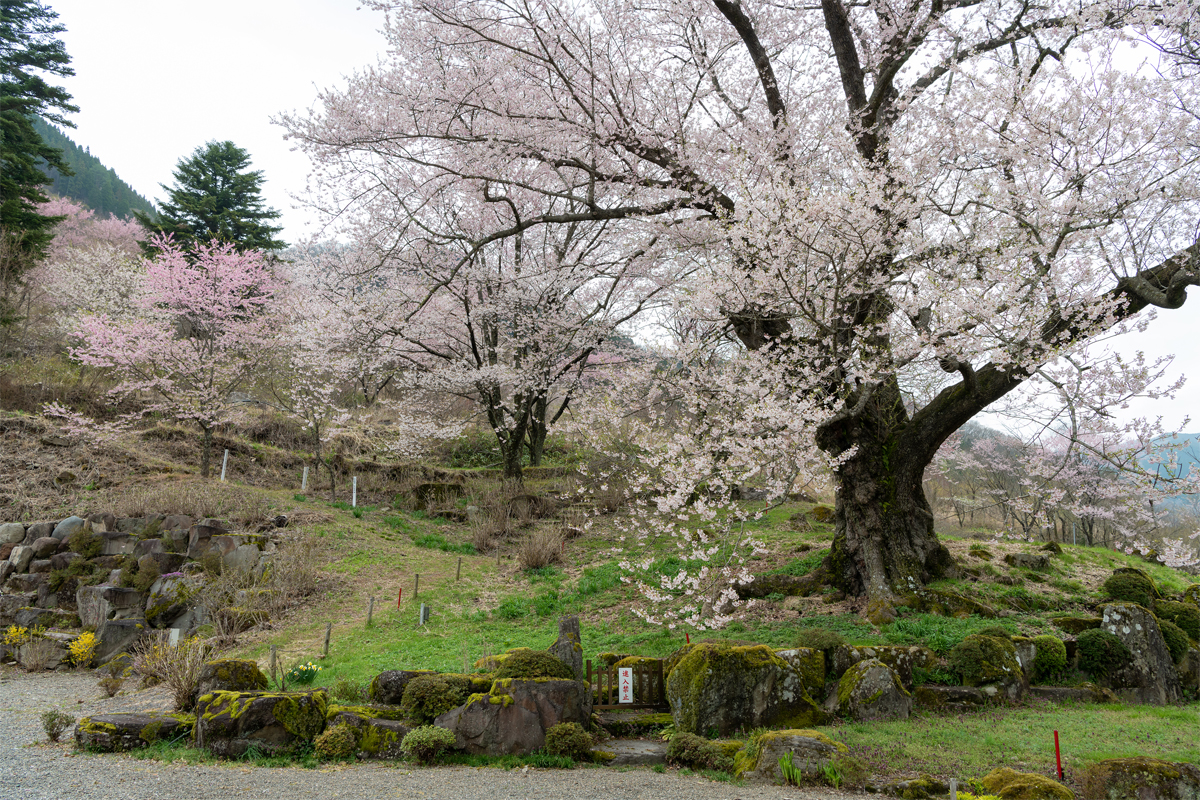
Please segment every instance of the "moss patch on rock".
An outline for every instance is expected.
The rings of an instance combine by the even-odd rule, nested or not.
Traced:
[[[980,781],[990,794],[996,795],[1005,800],[1074,800],[1074,793],[1061,783],[1037,774],[1017,772],[1009,768],[1003,768],[992,771]]]
[[[976,634],[967,637],[950,651],[946,661],[951,670],[960,676],[965,686],[977,686],[993,683],[1008,683],[1021,680],[1023,675],[1014,644],[1010,640]]]

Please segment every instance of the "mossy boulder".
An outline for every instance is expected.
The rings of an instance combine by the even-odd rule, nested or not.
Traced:
[[[1164,620],[1169,620],[1179,627],[1193,642],[1200,641],[1200,608],[1192,603],[1159,600],[1154,605],[1154,611],[1157,617]]]
[[[100,752],[123,752],[144,747],[160,740],[172,740],[190,734],[195,724],[195,717],[185,713],[139,712],[95,715],[79,719],[74,731],[76,746],[85,750]]]
[[[1067,615],[1051,617],[1051,622],[1057,627],[1069,634],[1074,635],[1078,635],[1087,630],[1098,629],[1102,622],[1101,617],[1083,617]]]
[[[544,747],[546,730],[561,723],[574,722],[586,727],[590,724],[592,700],[586,685],[579,681],[544,678],[530,679],[510,679],[496,679],[488,693],[477,693],[470,696],[464,704],[443,714],[436,719],[435,725],[453,731],[456,737],[456,747],[471,753],[493,755],[516,755],[532,753]]]
[[[574,669],[547,651],[524,650],[511,653],[497,668],[494,674],[495,679],[516,678],[538,678],[577,679]]]
[[[983,777],[981,782],[989,794],[995,795],[1005,800],[1074,800],[1073,792],[1058,782],[1037,774],[1018,772],[1008,768],[1000,768]]]
[[[1114,691],[1126,701],[1162,705],[1177,702],[1183,695],[1172,657],[1163,637],[1156,618],[1144,607],[1130,603],[1113,603],[1102,607],[1102,629],[1116,637],[1130,652],[1131,658],[1127,666],[1112,671],[1106,677]]]
[[[321,759],[345,759],[354,755],[358,748],[358,740],[360,732],[356,729],[346,724],[338,724],[326,728],[314,741],[314,753]]]
[[[926,773],[922,773],[916,777],[908,778],[889,783],[883,788],[883,793],[904,800],[925,800],[947,794],[949,789],[947,784]]]
[[[871,658],[855,664],[844,673],[838,683],[838,709],[842,716],[858,721],[898,719],[907,719],[912,709],[912,697],[903,685],[897,672],[878,659]]]
[[[434,674],[433,670],[390,670],[378,674],[372,681],[368,690],[370,700],[375,704],[388,705],[400,705],[403,699],[404,692],[409,682],[415,677]]]
[[[1018,659],[1016,649],[1011,640],[976,634],[967,637],[950,651],[947,657],[948,667],[958,675],[966,686],[998,685],[1008,687],[1021,684],[1023,680],[1023,671]]]
[[[291,752],[301,745],[312,742],[325,728],[328,705],[327,692],[319,689],[305,692],[234,692],[220,691],[203,695],[197,700],[194,736],[195,745],[219,756],[230,758],[239,757],[252,747],[266,755]]]
[[[1132,603],[1148,608],[1152,607],[1155,601],[1161,597],[1152,577],[1142,569],[1125,567],[1116,569],[1103,585],[1103,590],[1107,596],[1117,601]]]
[[[937,665],[937,656],[930,648],[916,646],[861,646],[843,645],[834,651],[831,659],[832,673],[833,677],[839,677],[855,664],[871,659],[876,659],[884,663],[897,673],[905,686],[911,688],[913,684],[913,670],[918,667],[928,669]]]
[[[812,697],[819,700],[824,698],[826,679],[825,653],[821,650],[803,647],[777,651],[777,654],[800,672],[806,689]]]
[[[267,690],[269,685],[267,677],[262,671],[256,661],[245,659],[221,659],[206,662],[201,670],[197,684],[197,690],[193,692],[191,705],[194,706],[197,698],[202,695],[218,691],[250,692]]]
[[[1195,800],[1200,797],[1200,767],[1192,764],[1169,762],[1147,757],[1128,758],[1104,760],[1090,767],[1083,776],[1082,783],[1085,795],[1090,800],[1124,800],[1131,797],[1140,800]]]
[[[1183,601],[1194,605],[1200,606],[1200,583],[1193,583],[1186,588],[1182,594]]]
[[[734,646],[714,644],[702,644],[694,647],[680,659],[667,678],[666,694],[677,730],[704,735],[713,730],[726,737],[735,731],[763,726],[796,728],[822,724],[824,715],[805,688],[804,677],[798,669],[765,645]]]
[[[1040,682],[1050,680],[1059,675],[1066,669],[1068,662],[1065,644],[1057,637],[1049,635],[1041,635],[1033,638],[1032,642],[1035,648],[1035,653],[1033,658],[1032,671],[1035,679]]]
[[[394,706],[348,705],[335,705],[329,705],[326,717],[327,730],[333,726],[345,725],[356,730],[357,757],[365,759],[393,760],[403,758],[400,743],[413,726],[403,722],[403,710]]]
[[[823,733],[809,729],[786,729],[762,733],[734,756],[734,774],[748,781],[781,784],[785,782],[778,762],[787,753],[791,753],[793,766],[814,779],[823,776],[825,768],[834,759],[849,751],[846,745],[831,739]]]

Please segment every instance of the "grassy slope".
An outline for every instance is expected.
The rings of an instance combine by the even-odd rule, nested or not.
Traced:
[[[455,548],[469,542],[470,527],[380,506],[351,510],[277,488],[294,479],[295,456],[266,444],[235,443],[246,471],[219,491],[238,496],[237,508],[288,513],[301,522],[299,531],[327,542],[329,591],[265,631],[243,637],[237,653],[266,661],[270,644],[276,645],[285,666],[320,656],[326,622],[332,623],[331,647],[319,683],[331,686],[339,677],[363,684],[381,670],[396,668],[464,669],[478,658],[516,646],[546,647],[554,638],[559,614],[580,613],[586,658],[607,650],[664,656],[683,643],[684,634],[647,625],[630,612],[636,591],[621,583],[603,518],[588,534],[567,544],[564,566],[526,575],[515,566],[515,540],[502,547],[501,557],[462,555],[462,579],[454,581],[459,553],[417,546],[418,542]],[[867,758],[877,776],[925,771],[971,778],[1003,764],[1051,773],[1053,728],[1061,732],[1067,768],[1078,769],[1101,757],[1139,754],[1199,762],[1200,721],[1195,703],[1182,709],[1073,706],[1002,709],[961,717],[920,716],[910,722],[836,725],[828,731]],[[1100,597],[1099,586],[1115,566],[1132,565],[1148,570],[1165,590],[1176,593],[1193,581],[1189,576],[1113,551],[1067,546],[1044,574],[1009,569],[1002,561],[1003,553],[1036,548],[1033,544],[984,542],[993,559],[971,551],[981,532],[969,532],[965,538],[942,536],[959,561],[982,571],[978,580],[947,581],[942,586],[971,594],[1008,614],[998,623],[1017,633],[1055,632],[1048,618],[1062,612],[1085,613]],[[80,480],[67,490],[47,480],[22,484],[16,505],[42,509],[37,516],[116,509],[134,485],[164,487],[159,496],[150,491],[144,503],[194,483],[187,465],[196,463],[192,436],[147,436],[139,446],[101,456],[75,449],[39,449],[37,439],[47,430],[39,420],[27,418],[28,436],[11,423],[23,452],[46,461],[39,473],[47,478],[65,467],[79,472]],[[825,597],[801,598],[799,610],[764,601],[720,634],[729,638],[792,646],[803,628],[834,629],[852,643],[926,644],[943,653],[966,634],[997,621],[946,618],[910,613],[883,629],[864,623],[852,602]],[[768,513],[758,532],[771,552],[754,568],[800,573],[814,565],[832,537],[827,525],[794,532],[789,519],[806,506],[788,505]],[[360,497],[378,504],[392,502],[388,485],[370,475],[360,483]],[[417,610],[423,600],[435,613],[428,626],[417,626]],[[550,479],[529,485],[535,493],[564,488]],[[366,626],[368,598],[376,597],[374,624]],[[669,545],[654,554],[670,569]],[[413,578],[420,573],[420,597],[412,598]],[[1017,586],[998,582],[1001,576],[1016,578]],[[405,599],[396,607],[396,592],[403,587]]]

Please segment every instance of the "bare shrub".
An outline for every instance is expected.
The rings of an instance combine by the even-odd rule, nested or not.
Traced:
[[[51,664],[58,652],[57,642],[39,635],[33,635],[27,642],[20,646],[18,659],[20,666],[29,672],[37,672],[45,670]]]
[[[271,516],[267,497],[259,490],[211,481],[190,480],[137,486],[109,492],[101,505],[119,517],[142,517],[154,514],[180,514],[199,518],[208,517],[226,519],[243,526],[252,526]]]
[[[506,508],[495,508],[481,509],[471,520],[472,534],[472,542],[477,552],[487,552],[497,546],[498,540],[507,538],[513,532],[510,517]]]
[[[522,570],[533,570],[561,562],[563,541],[557,530],[542,530],[533,532],[522,541],[518,556],[520,565]]]
[[[201,671],[213,649],[211,644],[196,637],[181,640],[174,646],[169,644],[166,632],[155,632],[142,640],[133,651],[133,670],[147,679],[163,684],[167,687],[176,709],[189,711],[193,703],[193,696],[198,686]]]

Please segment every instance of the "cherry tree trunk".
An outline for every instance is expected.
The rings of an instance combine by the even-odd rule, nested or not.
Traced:
[[[842,452],[851,444],[857,448],[838,470],[834,540],[829,561],[831,581],[849,594],[868,596],[867,616],[876,622],[887,621],[896,603],[929,581],[951,574],[955,565],[949,553],[935,536],[933,515],[922,486],[923,472],[940,443],[913,441],[915,432],[911,429],[897,390],[894,396],[873,404],[867,411],[833,431],[825,432],[822,447]]]
[[[201,425],[203,435],[202,440],[202,449],[200,471],[200,477],[207,478],[210,474],[210,465],[213,436],[212,427],[210,426]]]

